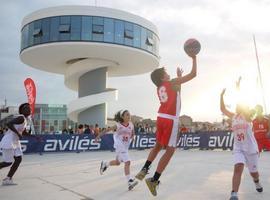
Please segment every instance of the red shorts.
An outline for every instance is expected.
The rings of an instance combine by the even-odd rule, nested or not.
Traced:
[[[178,120],[175,120],[166,118],[158,117],[157,120],[157,127],[156,138],[157,142],[163,146],[168,146],[175,147],[177,146],[178,126]]]
[[[260,152],[264,149],[268,150],[269,152],[270,150],[270,139],[266,138],[264,139],[257,139],[257,141],[259,152]]]

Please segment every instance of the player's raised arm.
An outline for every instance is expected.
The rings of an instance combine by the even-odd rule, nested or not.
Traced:
[[[191,72],[184,76],[182,76],[183,71],[178,68],[177,71],[177,76],[179,76],[171,81],[175,84],[176,84],[180,85],[191,80],[196,77],[197,73],[197,62],[196,55],[194,55],[189,57],[193,58],[192,59],[192,68]]]
[[[227,110],[224,102],[224,95],[226,90],[225,87],[222,91],[222,92],[220,96],[220,109],[224,115],[225,115],[230,118],[233,118],[234,115],[235,114]]]

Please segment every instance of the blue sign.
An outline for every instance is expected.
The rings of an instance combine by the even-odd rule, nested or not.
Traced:
[[[86,151],[113,150],[113,135],[111,134],[104,135],[99,142],[95,142],[94,136],[88,134],[78,135],[62,135],[42,135],[24,136],[21,141],[22,147],[24,153],[32,153],[55,152],[65,152],[72,151],[70,152]],[[229,132],[198,132],[194,133],[189,133],[180,135],[178,142],[178,147],[186,149],[192,148],[209,149],[221,148],[222,149],[232,149],[233,143],[233,135]],[[150,148],[154,146],[156,142],[155,134],[137,134],[131,144],[129,149],[141,149]],[[1,140],[3,136],[0,136],[0,140]]]

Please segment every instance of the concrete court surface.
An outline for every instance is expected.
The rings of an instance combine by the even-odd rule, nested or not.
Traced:
[[[123,173],[123,165],[116,167],[110,167],[102,177],[99,173],[100,161],[113,159],[116,153],[107,151],[97,152],[69,153],[61,153],[45,154],[41,156],[37,154],[24,156],[22,164],[14,178],[18,185],[14,186],[0,186],[0,200],[88,200],[92,199],[99,200],[142,200],[146,199],[169,200],[177,200],[181,199],[196,200],[225,200],[229,198],[231,188],[232,166],[232,156],[230,151],[221,151],[177,150],[166,170],[161,177],[161,184],[158,190],[158,197],[153,197],[148,190],[144,181],[139,183],[133,191],[128,191],[126,179]],[[245,169],[239,193],[240,200],[270,200],[270,152],[264,152],[260,158],[260,165],[261,181],[264,187],[264,191],[261,195],[255,191],[255,187],[248,173],[247,169]],[[131,168],[132,175],[138,172],[142,166],[150,150],[134,150],[129,152],[132,159]],[[0,172],[0,177],[4,178],[8,170],[3,168]],[[150,171],[149,175],[153,175],[157,162],[155,162]]]

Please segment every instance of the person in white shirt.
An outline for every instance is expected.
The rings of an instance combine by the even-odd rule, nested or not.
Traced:
[[[4,135],[0,143],[0,149],[2,153],[3,158],[3,162],[0,162],[0,169],[11,166],[11,167],[6,178],[3,179],[2,184],[5,185],[14,185],[13,180],[12,178],[15,173],[17,170],[22,160],[22,155],[23,155],[21,147],[20,140],[22,138],[22,134],[25,129],[27,124],[27,120],[26,119],[30,116],[31,112],[30,106],[28,103],[24,103],[19,106],[19,115],[17,116],[7,124],[8,130]]]
[[[118,112],[117,112],[114,119],[116,122],[116,126],[104,131],[100,134],[97,136],[96,140],[102,136],[104,134],[112,130],[116,130],[113,135],[114,142],[114,146],[116,153],[116,157],[115,159],[108,162],[101,161],[100,172],[101,176],[107,168],[110,166],[119,166],[123,161],[124,165],[124,172],[128,182],[128,189],[130,190],[134,188],[138,183],[135,179],[131,177],[130,172],[131,159],[130,158],[128,152],[129,147],[131,142],[132,142],[134,135],[134,126],[130,120],[131,120],[130,114],[128,110],[122,110]]]
[[[252,117],[254,112],[246,106],[241,104],[237,104],[235,113],[229,111],[226,107],[224,101],[224,96],[226,89],[223,90],[220,96],[220,108],[223,114],[230,118],[232,121],[232,130],[234,138],[233,151],[234,167],[234,171],[232,181],[232,190],[230,200],[238,200],[238,192],[241,181],[241,178],[244,167],[246,165],[255,184],[257,192],[262,192],[263,188],[259,180],[258,163],[259,153],[257,143],[254,136],[252,129]],[[238,90],[240,83],[240,78],[237,84]]]

